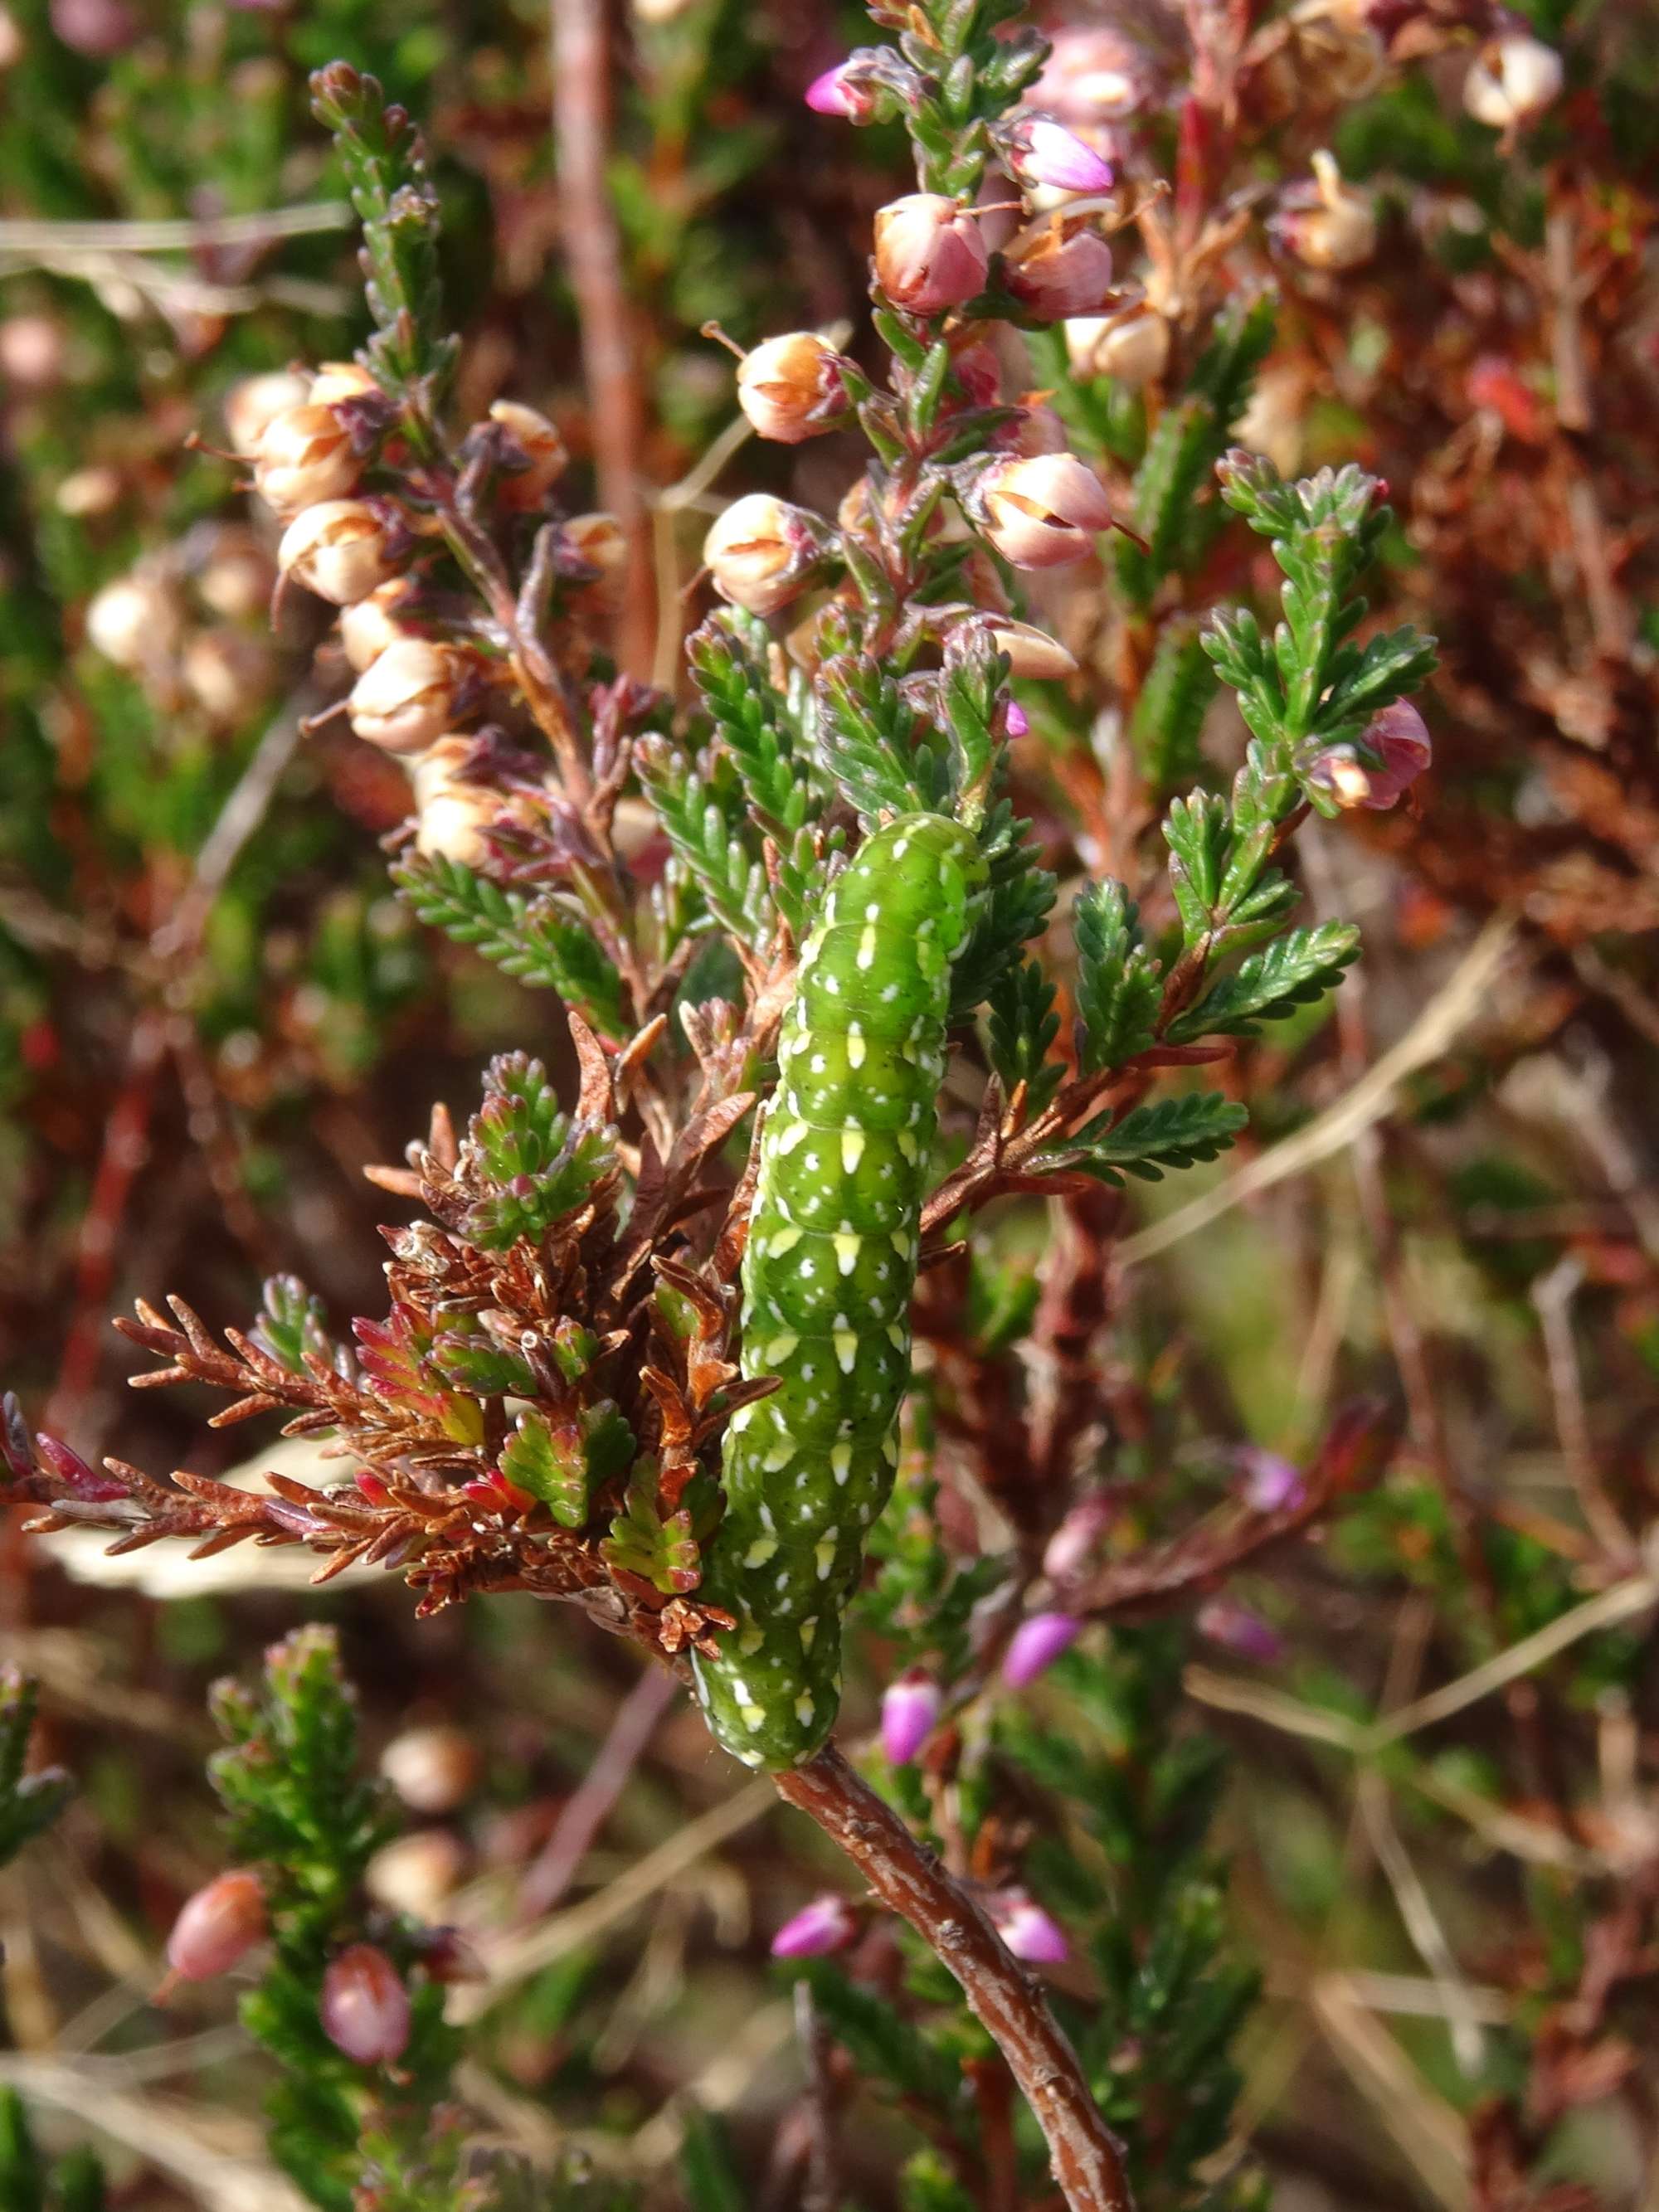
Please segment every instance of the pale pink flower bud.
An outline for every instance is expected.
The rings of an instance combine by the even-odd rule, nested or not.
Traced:
[[[1091,471],[1073,453],[1048,453],[995,462],[981,478],[973,496],[979,524],[990,544],[1016,568],[1041,568],[1069,564],[1089,557],[1097,534],[1111,526],[1113,517],[1106,493]]]
[[[107,59],[133,46],[142,33],[140,22],[125,0],[50,0],[48,16],[53,33],[65,46],[89,58]]]
[[[815,1899],[792,1917],[775,1932],[769,1948],[773,1957],[787,1958],[825,1955],[845,1948],[855,1938],[859,1924],[852,1906],[840,1895],[827,1893]]]
[[[1059,641],[1030,624],[997,614],[983,617],[998,649],[1008,658],[1012,676],[1031,680],[1055,679],[1076,673],[1079,665],[1074,655]]]
[[[1108,316],[1076,319],[1066,322],[1064,331],[1071,367],[1080,376],[1107,377],[1136,390],[1161,376],[1170,352],[1170,327],[1164,316],[1145,303],[1138,303]]]
[[[1080,1633],[1083,1624],[1077,1617],[1056,1612],[1033,1614],[1022,1622],[1011,1638],[1003,1659],[1002,1675],[1008,1686],[1018,1688],[1029,1685],[1068,1649]]]
[[[388,532],[381,517],[365,501],[334,499],[304,509],[289,525],[278,545],[278,571],[335,605],[346,605],[365,598],[396,574],[398,564],[391,553]]]
[[[1300,1504],[1306,1493],[1303,1475],[1292,1462],[1278,1454],[1259,1447],[1245,1447],[1237,1453],[1237,1459],[1243,1480],[1241,1487],[1245,1503],[1255,1511],[1275,1514]]]
[[[569,452],[556,426],[538,410],[515,401],[499,399],[489,410],[489,419],[507,433],[506,448],[515,465],[501,473],[495,493],[499,504],[509,511],[528,510],[540,506],[553,484],[561,477],[568,464]]]
[[[1006,250],[1002,278],[1010,294],[1033,315],[1045,321],[1060,321],[1097,312],[1110,299],[1113,267],[1111,249],[1104,238],[1082,221],[1060,211],[1019,233]]]
[[[760,436],[776,441],[796,444],[830,428],[851,411],[841,374],[842,356],[825,340],[811,331],[795,331],[769,339],[745,355],[737,370],[737,392],[742,410]]]
[[[1073,1579],[1090,1563],[1113,1516],[1113,1508],[1106,1498],[1097,1497],[1083,1499],[1068,1512],[1051,1536],[1043,1553],[1043,1572],[1052,1582],[1063,1583]]]
[[[1104,27],[1062,26],[1053,36],[1049,57],[1030,96],[1036,105],[1054,111],[1073,125],[1121,120],[1133,114],[1146,95],[1146,68],[1142,54],[1121,32]]]
[[[216,626],[197,634],[186,647],[179,665],[185,685],[211,722],[225,729],[234,728],[250,719],[270,695],[274,672],[272,653],[266,639],[236,628]]]
[[[11,315],[0,321],[0,374],[13,390],[47,388],[60,380],[66,365],[68,349],[64,326],[53,318],[40,313]]]
[[[10,9],[0,5],[0,72],[9,70],[21,59],[27,49],[26,40]]]
[[[240,1869],[224,1873],[194,1893],[181,1907],[167,1941],[167,1957],[173,1975],[185,1981],[206,1980],[225,1973],[266,1936],[267,1922],[263,1887],[258,1875]]]
[[[501,794],[466,780],[459,773],[471,748],[471,739],[454,734],[441,738],[416,760],[412,777],[417,822],[416,849],[425,855],[443,857],[469,867],[480,868],[489,857],[488,831],[503,812]]]
[[[345,426],[332,407],[307,402],[272,416],[261,433],[252,461],[256,489],[281,516],[289,517],[315,504],[339,500],[356,488],[363,467]]]
[[[76,520],[104,515],[114,510],[123,495],[121,476],[112,468],[96,465],[73,471],[59,482],[52,500],[59,513]]]
[[[1004,714],[1004,726],[1006,737],[1011,740],[1017,740],[1029,734],[1030,726],[1029,717],[1017,701],[1006,702]]]
[[[308,397],[312,404],[331,406],[341,402],[380,395],[380,387],[369,370],[356,362],[329,362],[322,363],[313,377]]]
[[[768,617],[788,604],[814,579],[826,550],[823,527],[813,516],[768,494],[756,492],[737,500],[714,522],[704,542],[704,560],[721,595],[753,614]]]
[[[875,264],[880,288],[895,305],[928,316],[965,303],[985,290],[989,258],[979,223],[969,210],[953,199],[933,193],[907,195],[879,210],[874,219]]]
[[[943,1702],[938,1684],[923,1671],[913,1668],[886,1687],[881,1706],[881,1735],[884,1753],[890,1765],[898,1768],[909,1764],[937,1722]]]
[[[233,447],[237,453],[250,458],[256,453],[264,431],[276,416],[307,404],[310,394],[310,378],[296,371],[282,370],[246,377],[229,387],[222,404],[223,416]]]
[[[1376,243],[1376,222],[1370,198],[1344,182],[1333,155],[1323,149],[1311,156],[1312,179],[1289,186],[1282,196],[1276,227],[1290,250],[1311,268],[1341,270],[1358,266],[1372,257]]]
[[[1236,1655],[1258,1663],[1271,1664],[1283,1656],[1283,1641],[1273,1629],[1257,1614],[1224,1595],[1211,1598],[1199,1610],[1194,1621],[1200,1633],[1213,1643]]]
[[[1340,807],[1382,811],[1393,806],[1430,764],[1433,751],[1427,729],[1416,708],[1403,700],[1381,710],[1365,728],[1363,742],[1380,757],[1380,767],[1362,761],[1350,745],[1329,747],[1308,773],[1306,781],[1329,791]]]
[[[86,638],[94,649],[117,666],[136,673],[164,663],[179,647],[182,619],[175,594],[160,578],[136,571],[104,586],[89,603],[86,615]]]
[[[403,579],[394,576],[361,600],[343,609],[339,624],[340,637],[347,660],[360,674],[392,643],[413,633],[397,620],[396,611],[405,597],[406,587]]]
[[[374,1945],[360,1942],[349,1947],[331,1960],[324,1975],[319,2016],[325,2033],[337,2049],[360,2066],[382,2066],[395,2063],[407,2047],[410,2029],[410,2003],[406,1986],[388,1957]]]
[[[479,1755],[474,1738],[467,1730],[454,1725],[438,1723],[404,1729],[386,1746],[380,1761],[380,1771],[402,1800],[416,1812],[434,1816],[453,1811],[472,1791],[479,1775]]]
[[[1011,174],[1022,185],[1047,186],[1070,192],[1100,193],[1113,183],[1113,167],[1081,137],[1050,116],[1031,115],[1018,118],[1005,136],[999,151]]]
[[[952,369],[968,402],[974,406],[984,407],[996,404],[1001,395],[1001,368],[994,348],[981,342],[965,347],[953,356]]]
[[[1462,100],[1467,112],[1480,123],[1508,132],[1534,121],[1554,102],[1563,88],[1563,61],[1554,50],[1524,31],[1516,31],[1486,42],[1480,49],[1463,82]]]
[[[818,75],[808,87],[805,94],[805,104],[817,113],[840,117],[858,124],[871,120],[878,104],[873,88],[865,80],[854,59],[850,58]]]
[[[601,613],[611,613],[620,607],[625,592],[629,565],[629,545],[624,530],[617,518],[605,512],[589,512],[571,518],[561,526],[565,545],[597,574],[594,581],[580,586],[580,596]]]
[[[364,1878],[368,1894],[381,1906],[428,1923],[441,1913],[465,1870],[467,1852],[459,1838],[446,1828],[430,1828],[400,1836],[380,1849],[367,1863]]]
[[[467,659],[451,647],[414,637],[393,640],[362,672],[349,696],[347,710],[357,735],[392,753],[419,752],[446,733],[454,718],[460,686],[470,671]]]
[[[196,578],[197,588],[207,607],[228,620],[242,620],[265,611],[276,578],[274,564],[264,544],[250,532],[229,528],[218,534]]]
[[[1008,1951],[1016,1958],[1032,1964],[1060,1964],[1070,1957],[1070,1945],[1057,1922],[1022,1889],[1008,1889],[988,1899],[988,1911]]]

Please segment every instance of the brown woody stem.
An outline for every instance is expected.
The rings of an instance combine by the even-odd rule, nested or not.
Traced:
[[[959,1982],[974,2013],[998,2045],[1048,2142],[1054,2175],[1072,2212],[1133,2212],[1121,2151],[1093,2100],[1075,2054],[1054,2020],[1042,1993],[1007,1951],[984,1912],[831,1744],[800,1767],[774,1776],[780,1795],[811,1818],[857,1865],[882,1903],[905,1917]]]

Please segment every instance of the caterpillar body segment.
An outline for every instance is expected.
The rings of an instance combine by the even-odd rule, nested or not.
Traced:
[[[824,1741],[839,1705],[842,1616],[859,1576],[866,1533],[889,1498],[898,1456],[897,1419],[910,1375],[909,1308],[915,1281],[920,1214],[929,1171],[954,961],[965,944],[986,870],[973,832],[942,817],[914,813],[874,833],[830,890],[824,918],[804,944],[797,991],[780,1037],[780,1077],[762,1136],[760,1171],[743,1268],[743,1375],[779,1377],[778,1390],[734,1415],[723,1447],[724,1518],[706,1553],[701,1595],[736,1617],[716,1659],[695,1658],[698,1694],[716,1739],[748,1765],[781,1770],[800,1763]]]

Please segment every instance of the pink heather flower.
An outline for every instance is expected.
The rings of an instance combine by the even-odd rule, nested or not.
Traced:
[[[1393,806],[1430,764],[1433,748],[1425,726],[1416,708],[1401,700],[1379,711],[1363,732],[1363,743],[1380,757],[1380,767],[1362,761],[1350,745],[1331,747],[1315,763],[1306,780],[1329,792],[1340,807],[1382,811]]]
[[[811,331],[794,331],[768,339],[744,356],[737,370],[738,398],[743,411],[759,435],[777,441],[796,444],[832,428],[851,410],[841,375],[842,357],[829,343]]]
[[[988,1911],[1007,1949],[1016,1958],[1032,1964],[1060,1964],[1070,1958],[1070,1945],[1055,1920],[1021,1889],[1012,1889],[993,1895],[988,1901]]]
[[[1114,518],[1106,493],[1091,470],[1073,454],[1060,452],[1009,459],[994,464],[980,480],[974,495],[978,520],[990,544],[1016,568],[1039,568],[1066,565],[1089,557],[1097,535],[1112,526]]]
[[[822,73],[808,87],[805,95],[805,105],[817,112],[860,123],[869,120],[877,105],[873,93],[862,81],[854,59],[851,57]]]
[[[923,1671],[913,1668],[889,1686],[884,1693],[881,1710],[881,1735],[885,1756],[894,1767],[909,1765],[939,1718],[942,1700],[939,1686]]]
[[[875,267],[882,289],[894,304],[921,315],[932,315],[966,303],[985,289],[989,258],[979,223],[971,212],[955,199],[935,194],[916,193],[902,197],[878,210],[873,224]]]
[[[1245,1503],[1256,1511],[1276,1513],[1301,1503],[1306,1491],[1300,1471],[1284,1456],[1259,1447],[1247,1447],[1237,1453],[1237,1462],[1244,1479],[1242,1487]]]
[[[1097,314],[1112,300],[1113,258],[1110,246],[1098,232],[1058,213],[1023,231],[1006,248],[1002,275],[1008,290],[1030,313],[1046,321],[1060,321]]]
[[[182,1906],[167,1940],[167,1956],[173,1975],[187,1982],[212,1978],[228,1971],[265,1936],[267,1924],[262,1884],[255,1873],[240,1869],[226,1872],[195,1892]]]
[[[1030,727],[1029,717],[1017,701],[1009,701],[1005,712],[1005,727],[1007,738],[1012,741],[1027,736]]]
[[[825,1955],[847,1947],[857,1934],[857,1918],[849,1903],[838,1894],[824,1893],[799,1910],[775,1932],[769,1948],[773,1957],[787,1958]]]
[[[1144,57],[1121,33],[1106,27],[1067,26],[1054,33],[1049,57],[1030,94],[1036,105],[1055,111],[1071,123],[1083,125],[1122,119],[1133,114],[1144,99],[1146,89]]]
[[[1036,115],[1022,118],[1011,128],[1001,150],[1010,172],[1021,185],[1045,186],[1072,192],[1100,192],[1110,187],[1114,174],[1112,166],[1081,137],[1050,116]]]
[[[1001,394],[1001,368],[995,352],[990,346],[981,342],[963,349],[953,357],[952,369],[967,400],[974,406],[992,406],[997,404]]]
[[[1199,1632],[1215,1644],[1241,1657],[1262,1664],[1271,1664],[1283,1656],[1283,1642],[1276,1632],[1260,1616],[1229,1597],[1221,1595],[1206,1601],[1195,1616]]]
[[[1068,1512],[1049,1540],[1042,1558],[1043,1573],[1053,1582],[1068,1582],[1088,1564],[1111,1516],[1112,1508],[1103,1498],[1094,1498],[1083,1500]]]
[[[1083,1624],[1077,1617],[1057,1612],[1033,1614],[1023,1621],[1010,1641],[1003,1660],[1002,1671],[1005,1681],[1012,1687],[1022,1687],[1031,1682],[1070,1647],[1080,1632]]]
[[[409,1991],[391,1960],[374,1945],[360,1942],[348,1947],[331,1961],[324,1976],[319,2011],[324,2032],[337,2048],[359,2065],[377,2066],[395,2063],[407,2046],[411,2029]]]

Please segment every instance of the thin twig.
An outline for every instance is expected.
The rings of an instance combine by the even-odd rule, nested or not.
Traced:
[[[658,1723],[681,1687],[676,1675],[653,1665],[643,1673],[623,1702],[582,1780],[565,1804],[551,1833],[520,1885],[518,1903],[520,1921],[543,1917],[560,1900],[625,1789]]]
[[[1133,2212],[1121,2148],[1098,2111],[1076,2057],[1038,1988],[1012,1958],[977,1902],[951,1878],[890,1807],[862,1780],[832,1744],[803,1765],[774,1777],[780,1795],[809,1815],[858,1866],[881,1901],[908,1920],[959,1982],[972,2009],[1000,2048],[1048,2141],[1054,2176],[1072,2212]]]
[[[202,219],[107,221],[0,220],[0,252],[35,253],[61,249],[134,253],[258,246],[286,239],[354,228],[358,219],[349,203],[329,200],[263,211]]]
[[[620,624],[621,659],[641,675],[647,666],[653,629],[651,548],[638,471],[644,419],[633,334],[623,289],[618,230],[606,185],[606,129],[610,109],[605,9],[602,0],[550,0],[553,118],[566,254],[577,308],[600,501],[621,523],[629,548],[627,588]]]

